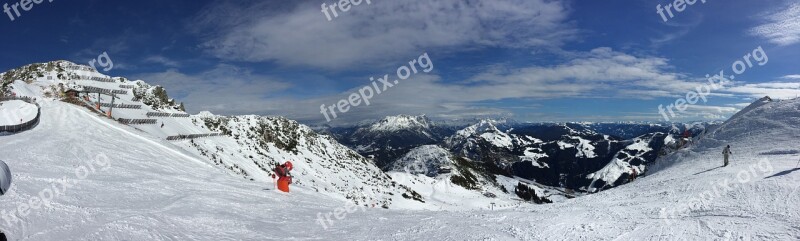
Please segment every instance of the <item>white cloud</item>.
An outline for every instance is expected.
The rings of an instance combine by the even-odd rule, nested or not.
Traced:
[[[780,78],[782,79],[800,79],[800,75],[787,75],[782,77]]]
[[[254,74],[247,70],[234,66],[221,64],[210,70],[194,74],[186,74],[174,69],[156,73],[147,73],[134,76],[136,80],[141,79],[151,84],[164,86],[172,97],[180,96],[179,101],[186,102],[187,111],[195,113],[204,110],[221,113],[234,113],[238,114],[255,112],[271,105],[265,101],[264,96],[285,90],[291,86],[290,84],[272,79],[271,77]]]
[[[568,20],[568,10],[565,2],[541,0],[441,0],[437,1],[383,1],[355,6],[332,21],[327,21],[318,2],[314,3],[305,2],[283,7],[278,12],[273,1],[260,1],[250,4],[223,2],[210,5],[191,21],[192,29],[207,40],[202,46],[212,55],[227,60],[260,62],[271,61],[281,64],[317,67],[336,70],[357,68],[361,65],[381,65],[386,61],[393,61],[416,55],[433,48],[452,51],[463,51],[474,48],[488,47],[527,48],[556,48],[577,35],[577,31]]]
[[[650,38],[651,47],[656,48],[660,47],[666,44],[670,43],[687,35],[695,28],[699,25],[704,21],[704,16],[699,12],[693,12],[696,13],[686,16],[682,16],[682,21],[669,21],[662,24],[671,27],[665,31],[658,31],[654,35],[655,37]]]
[[[734,106],[722,106],[700,105],[687,105],[687,109],[683,112],[677,112],[677,115],[674,117],[670,117],[670,121],[687,121],[710,120],[724,120],[728,118],[738,112],[742,108]]]
[[[783,46],[795,44],[800,42],[800,3],[790,3],[789,5],[776,12],[765,14],[764,19],[765,23],[749,30],[750,34],[767,39],[771,42]]]
[[[777,99],[791,99],[800,96],[800,83],[794,82],[769,82],[767,83],[745,84],[746,85],[736,86],[726,89],[725,91],[739,95],[743,95],[757,99],[766,96]]]
[[[581,53],[574,59],[566,63],[554,66],[538,66],[510,69],[496,68],[473,77],[469,82],[490,84],[494,86],[510,85],[511,90],[519,88],[526,92],[525,97],[594,97],[599,93],[606,97],[647,99],[652,98],[674,96],[685,93],[703,83],[686,80],[685,75],[671,71],[672,67],[665,58],[653,57],[639,57],[615,51],[609,48],[598,48],[586,53]],[[529,86],[525,88],[520,86]]]
[[[175,68],[180,66],[180,63],[178,62],[163,56],[157,55],[152,55],[154,56],[149,56],[144,59],[143,62],[147,63],[151,63],[163,65],[163,66]]]
[[[752,104],[751,102],[745,102],[743,103],[739,103],[731,104],[727,105],[729,106],[741,109],[746,107]]]
[[[740,109],[735,107],[721,106],[712,106],[692,105],[687,110],[686,119],[699,120],[723,120],[728,118],[736,113],[740,111]]]

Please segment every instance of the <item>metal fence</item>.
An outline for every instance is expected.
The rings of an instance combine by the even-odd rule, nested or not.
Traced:
[[[85,66],[74,65],[70,66],[66,66],[66,69],[71,70],[75,70],[92,71],[96,71],[95,69],[88,66]]]
[[[20,100],[29,103],[38,105],[35,101],[35,99],[31,97],[19,96],[0,96],[0,101],[1,101]]]
[[[126,94],[129,92],[126,90],[113,90],[96,87],[90,86],[83,86],[84,91],[86,92],[93,93],[97,93],[109,95],[114,94]]]
[[[127,89],[131,89],[135,88],[135,85],[128,85],[122,84],[118,86],[121,88]]]
[[[145,115],[147,115],[147,117],[188,117],[192,116],[190,114],[180,113],[173,113],[155,112],[149,112]]]
[[[122,118],[118,119],[118,121],[124,124],[132,125],[149,124],[157,124],[157,120],[155,119],[127,119]]]
[[[209,133],[205,134],[197,134],[181,135],[169,136],[165,139],[170,141],[179,140],[193,139],[209,137],[222,136],[222,133]]]
[[[112,83],[117,82],[113,79],[109,78],[95,77],[90,77],[89,80],[101,82],[105,82]]]
[[[113,105],[109,103],[100,103],[100,106],[103,107],[108,107],[126,109],[141,109],[142,107],[142,105],[121,104],[113,104]]]
[[[150,117],[168,117],[172,114],[169,113],[157,112],[149,112],[145,115],[149,118]]]
[[[92,93],[98,93],[102,94],[111,95],[112,91],[112,90],[97,87],[89,86],[83,86],[84,91]]]
[[[94,81],[101,82],[113,83],[118,82],[115,80],[110,78],[106,78],[100,77],[91,76],[79,75],[81,76],[77,76],[81,79]]]
[[[37,114],[35,118],[27,122],[16,125],[4,126],[0,126],[0,133],[5,132],[15,133],[31,129],[36,126],[39,122],[41,115],[41,110],[40,106],[36,103],[34,98],[28,97],[21,97],[12,96],[8,97],[0,97],[0,102],[4,101],[17,100],[25,101],[25,102],[33,104],[37,106]]]

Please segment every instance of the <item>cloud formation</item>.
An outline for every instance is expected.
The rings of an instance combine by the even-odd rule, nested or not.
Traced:
[[[760,83],[746,84],[729,88],[724,91],[738,95],[742,95],[756,99],[766,96],[770,96],[771,98],[782,99],[790,99],[800,97],[800,83],[794,82],[770,82],[766,83]]]
[[[202,46],[209,54],[225,60],[260,62],[269,61],[286,65],[315,67],[333,70],[346,70],[404,58],[434,48],[462,51],[469,48],[494,47],[519,48],[555,48],[576,37],[577,31],[568,20],[569,11],[565,2],[541,0],[442,0],[438,1],[382,1],[354,8],[330,22],[321,11],[320,2],[304,2],[282,7],[281,11],[276,11],[274,1],[260,1],[247,4],[228,2],[216,3],[207,7],[191,21],[191,29],[206,39]]]
[[[666,59],[655,57],[630,55],[607,48],[598,48],[587,52],[571,54],[574,58],[558,65],[518,67],[496,66],[465,80],[459,81],[443,81],[441,76],[433,74],[416,75],[371,100],[371,106],[354,107],[347,113],[342,115],[336,122],[349,123],[367,119],[379,119],[386,115],[407,114],[427,114],[433,117],[452,119],[493,116],[510,116],[514,108],[501,108],[483,104],[505,100],[579,98],[651,99],[661,97],[677,97],[701,84],[705,80],[690,80],[683,74],[672,72],[673,68]],[[319,112],[321,103],[329,106],[357,91],[362,86],[357,86],[337,94],[300,98],[265,94],[287,89],[288,84],[262,76],[256,76],[232,66],[222,65],[216,69],[208,72],[191,75],[180,73],[175,70],[141,76],[141,78],[170,79],[166,83],[187,91],[186,95],[190,110],[206,109],[224,114],[236,114],[249,113],[286,115],[291,118],[312,122],[324,119]],[[257,80],[264,80],[256,85],[247,85]],[[437,56],[430,56],[435,63]],[[200,109],[190,108],[197,104]]]
[[[778,11],[766,14],[763,17],[765,23],[749,30],[750,34],[764,38],[775,44],[783,46],[791,45],[800,42],[800,3],[792,3]]]
[[[186,103],[187,112],[195,113],[205,110],[218,113],[235,114],[253,113],[270,107],[270,102],[264,101],[266,96],[288,89],[292,84],[276,80],[269,76],[257,75],[246,69],[230,65],[220,64],[209,70],[191,74],[183,73],[176,69],[169,69],[162,72],[141,74],[134,76],[134,79],[140,79],[151,84],[164,86],[171,96]]]
[[[384,1],[356,7],[329,22],[320,9],[321,2],[303,1],[286,2],[245,0],[244,2],[226,1],[207,6],[187,22],[192,33],[201,39],[200,49],[206,54],[229,63],[250,63],[297,67],[289,69],[329,73],[349,80],[363,78],[364,83],[343,84],[351,88],[335,94],[327,92],[310,96],[286,93],[293,90],[288,82],[254,74],[231,65],[221,65],[210,72],[188,74],[172,69],[142,76],[200,81],[185,92],[191,110],[207,109],[220,114],[275,114],[310,122],[324,119],[319,110],[321,103],[330,106],[367,84],[365,74],[395,68],[399,61],[429,50],[434,61],[488,49],[494,49],[557,53],[558,57],[542,62],[541,55],[488,66],[457,66],[479,70],[465,77],[452,77],[452,70],[416,76],[372,100],[372,106],[353,108],[336,121],[347,123],[399,114],[427,114],[432,117],[451,118],[466,118],[485,116],[508,116],[515,112],[515,106],[492,103],[531,103],[541,100],[590,98],[603,98],[625,100],[677,99],[706,82],[705,78],[677,71],[668,58],[623,52],[606,46],[586,51],[569,51],[561,48],[574,40],[580,41],[580,33],[570,16],[568,2],[541,0],[500,0]],[[780,44],[790,44],[800,40],[797,28],[800,4],[792,4],[790,8],[764,16],[765,23],[751,30],[752,34],[762,36]],[[711,96],[721,99],[761,98],[764,94],[779,98],[796,94],[790,86],[738,83],[735,87],[715,91]],[[735,111],[734,106],[694,107],[695,117],[720,117]],[[145,60],[173,68],[179,67],[167,59],[153,56]],[[673,41],[677,36],[688,34],[689,29],[661,39],[651,39],[654,44]],[[629,115],[644,119],[646,109]],[[330,80],[339,83],[348,83],[344,80]],[[442,66],[453,66],[452,62]]]
[[[503,91],[511,94],[498,95],[503,98],[520,97],[583,97],[604,96],[614,98],[624,98],[647,99],[672,96],[692,89],[697,86],[699,81],[691,81],[686,75],[672,71],[673,67],[669,63],[667,59],[657,57],[641,56],[635,56],[603,47],[595,49],[585,53],[576,53],[575,58],[565,63],[553,66],[533,66],[520,68],[506,69],[497,68],[478,75],[470,79],[470,82],[481,83],[490,88],[506,86]],[[521,93],[515,97],[513,93]]]

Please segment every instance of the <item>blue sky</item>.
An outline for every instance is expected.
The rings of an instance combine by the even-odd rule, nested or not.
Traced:
[[[707,103],[696,104],[671,119],[684,121],[726,118],[758,97],[792,98],[800,94],[800,3],[786,0],[745,1],[700,0],[665,22],[655,9],[675,1],[577,1],[509,0],[371,1],[352,8],[329,22],[319,4],[337,1],[69,1],[57,0],[35,5],[12,21],[6,16],[0,17],[1,43],[4,51],[0,69],[8,69],[31,63],[62,59],[84,64],[106,51],[115,65],[108,75],[129,77],[165,86],[172,96],[186,103],[189,112],[208,110],[216,114],[247,114],[280,115],[308,123],[325,123],[319,105],[331,106],[371,83],[368,78],[384,76],[427,52],[435,68],[429,73],[421,72],[371,99],[371,106],[354,106],[328,124],[339,125],[397,114],[426,114],[433,118],[509,117],[522,121],[660,121],[659,105],[667,106],[705,82],[705,74],[732,74],[731,65],[760,46],[768,57],[763,66],[755,64],[724,88],[712,91]]]

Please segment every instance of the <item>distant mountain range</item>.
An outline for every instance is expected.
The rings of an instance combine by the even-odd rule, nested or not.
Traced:
[[[690,124],[670,123],[522,123],[507,119],[499,120],[476,120],[469,124],[452,125],[445,122],[434,121],[425,116],[400,115],[387,117],[373,123],[347,127],[327,128],[322,131],[333,136],[339,141],[373,160],[383,170],[401,171],[411,163],[424,166],[424,175],[435,176],[434,169],[444,166],[459,169],[459,164],[452,158],[463,158],[473,163],[474,171],[483,176],[498,175],[523,178],[548,186],[588,192],[594,192],[627,183],[631,175],[646,175],[648,165],[654,162],[661,153],[669,152],[680,144],[677,140],[687,131],[692,138],[703,133],[705,129],[720,123],[699,122]],[[427,154],[419,154],[421,146]]]

